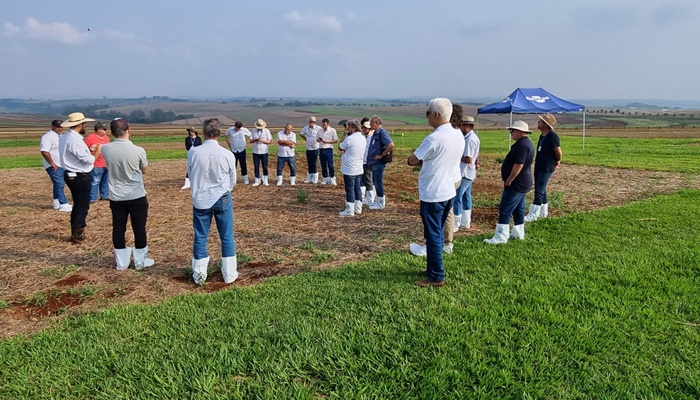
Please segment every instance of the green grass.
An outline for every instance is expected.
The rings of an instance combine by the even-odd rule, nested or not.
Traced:
[[[210,294],[177,297],[155,306],[126,306],[64,320],[58,328],[42,331],[30,338],[16,337],[0,342],[0,398],[273,398],[529,398],[699,398],[700,390],[700,245],[691,228],[700,224],[700,191],[686,191],[613,209],[538,221],[527,226],[527,239],[498,246],[484,245],[482,236],[459,239],[454,254],[446,257],[447,287],[424,290],[413,285],[426,261],[401,252],[382,254],[369,261],[326,271],[272,279],[259,285]]]

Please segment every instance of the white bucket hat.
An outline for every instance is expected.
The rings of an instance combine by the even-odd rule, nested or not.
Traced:
[[[257,119],[254,124],[255,127],[259,129],[263,129],[266,127],[266,123],[265,121],[261,119]]]
[[[67,119],[61,123],[61,127],[66,128],[70,128],[81,124],[85,122],[94,122],[95,120],[90,118],[86,118],[83,113],[76,112],[68,115]]]
[[[527,133],[531,133],[532,132],[529,128],[528,124],[525,121],[519,120],[512,122],[512,125],[507,128],[509,131],[512,130],[516,130]]]

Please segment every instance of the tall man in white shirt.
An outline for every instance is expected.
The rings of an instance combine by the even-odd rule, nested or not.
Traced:
[[[228,128],[224,135],[226,141],[236,160],[236,165],[240,164],[241,173],[244,184],[249,184],[249,179],[247,175],[246,148],[247,142],[251,135],[251,133],[248,129],[244,127],[241,121],[236,121],[233,127]]]
[[[456,195],[455,184],[459,179],[458,172],[456,166],[459,162],[464,150],[464,141],[461,133],[450,124],[450,117],[452,113],[452,104],[448,98],[436,98],[430,101],[428,110],[426,114],[429,124],[435,131],[426,137],[421,144],[409,157],[407,161],[410,166],[422,165],[419,175],[419,186],[420,212],[424,228],[424,236],[426,240],[427,257],[426,279],[414,282],[419,286],[445,286],[445,277],[442,255],[444,239],[444,227],[451,210],[453,199]]]
[[[345,129],[345,133],[338,147],[343,153],[341,159],[341,172],[343,173],[346,196],[346,208],[338,214],[342,217],[358,215],[362,213],[362,195],[361,188],[363,173],[363,159],[367,142],[365,138],[360,132],[360,123],[357,119],[346,122]]]
[[[286,123],[284,130],[278,132],[277,137],[278,148],[277,169],[276,168],[277,175],[277,186],[281,186],[283,179],[282,172],[285,163],[289,165],[290,171],[290,185],[294,186],[296,181],[296,168],[295,157],[296,135],[292,130],[292,126],[291,123]]]
[[[338,138],[336,130],[329,126],[329,119],[325,117],[322,121],[322,129],[317,139],[320,149],[320,158],[323,180],[322,184],[326,184],[337,185],[333,159],[333,145],[338,142]]]
[[[316,116],[310,116],[308,125],[301,130],[300,135],[306,142],[306,155],[308,167],[307,180],[303,183],[311,183],[315,184],[318,183],[318,177],[317,166],[319,155],[319,149],[320,145],[317,139],[322,129],[322,128],[316,125]]]
[[[467,116],[461,121],[460,130],[464,138],[465,144],[464,152],[460,161],[461,181],[455,198],[453,207],[454,213],[454,232],[456,232],[461,228],[469,229],[471,224],[472,200],[472,185],[477,173],[476,165],[480,150],[480,140],[474,130],[473,132],[475,121],[473,117]]]
[[[216,118],[211,118],[204,121],[203,126],[204,143],[200,146],[192,149],[188,152],[187,163],[191,186],[191,191],[193,203],[193,220],[194,236],[192,266],[194,282],[202,286],[207,279],[207,269],[210,258],[207,249],[207,243],[212,217],[215,221],[221,242],[222,261],[221,268],[224,282],[231,283],[238,277],[233,229],[234,219],[231,191],[236,184],[236,175],[235,158],[232,153],[219,145],[218,138],[221,134],[221,122]]]
[[[60,162],[64,169],[64,181],[69,188],[74,202],[70,220],[71,228],[71,236],[70,241],[74,244],[80,243],[85,239],[84,230],[86,226],[86,219],[90,208],[91,174],[96,157],[101,154],[101,144],[95,144],[94,156],[83,139],[87,122],[94,122],[94,119],[87,118],[81,113],[77,112],[69,114],[68,118],[62,123],[61,127],[70,129],[59,138],[59,150]]]
[[[60,162],[60,157],[58,148],[60,135],[63,131],[60,120],[53,120],[51,124],[51,129],[42,136],[40,142],[40,149],[43,159],[43,166],[52,181],[53,189],[53,208],[61,211],[68,212],[72,211],[72,207],[68,202],[65,196],[64,170]]]
[[[269,160],[268,147],[272,140],[271,132],[266,127],[266,122],[260,118],[254,123],[255,127],[251,133],[250,141],[252,145],[255,181],[252,186],[258,186],[262,183],[265,187],[269,185],[268,178],[268,166]],[[262,165],[263,174],[261,182],[259,169],[261,163]]]

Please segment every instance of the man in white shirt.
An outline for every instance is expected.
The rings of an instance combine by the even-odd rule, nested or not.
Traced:
[[[426,137],[418,148],[412,153],[407,162],[411,166],[422,165],[419,175],[419,186],[420,212],[424,228],[424,236],[426,240],[427,262],[426,279],[414,282],[419,286],[445,286],[444,268],[442,256],[444,240],[444,227],[451,210],[453,199],[456,195],[455,184],[459,179],[456,166],[459,162],[464,150],[464,141],[461,133],[450,124],[450,117],[452,113],[452,104],[448,98],[437,98],[430,101],[428,110],[426,114],[429,124],[435,131]]]
[[[236,160],[236,165],[240,164],[241,173],[244,184],[249,184],[249,179],[247,175],[246,147],[248,139],[251,135],[251,133],[248,129],[244,127],[241,121],[236,121],[233,127],[227,129],[224,135],[226,141]]]
[[[473,132],[475,121],[473,117],[467,116],[461,122],[460,127],[465,143],[465,148],[460,163],[461,181],[455,198],[453,207],[454,213],[454,232],[457,232],[459,228],[464,228],[469,229],[471,222],[472,201],[471,188],[477,174],[476,166],[480,149],[480,140],[474,130]]]
[[[371,128],[370,119],[365,116],[361,121],[361,129],[363,134],[366,138],[366,145],[363,157],[363,176],[361,189],[363,193],[364,204],[368,206],[374,204],[375,200],[375,192],[373,182],[373,177],[372,166],[369,165],[367,161],[369,148],[374,132],[375,131]]]
[[[207,269],[210,258],[207,249],[207,242],[212,218],[215,219],[221,242],[221,250],[222,254],[221,269],[224,282],[231,283],[238,277],[233,228],[234,219],[231,192],[236,182],[236,175],[235,158],[231,152],[219,145],[218,138],[221,134],[221,122],[216,118],[208,118],[203,124],[204,143],[200,146],[192,148],[188,153],[187,160],[188,172],[191,183],[191,190],[193,205],[193,222],[194,234],[192,268],[194,281],[201,286],[205,283],[207,276]]]
[[[357,119],[346,122],[345,128],[345,132],[338,147],[343,153],[341,160],[341,172],[343,173],[346,196],[346,208],[338,214],[342,217],[358,215],[362,213],[362,196],[361,187],[363,172],[363,159],[367,142],[360,132],[360,123]]]
[[[282,171],[285,163],[289,165],[290,171],[290,185],[294,186],[296,181],[296,168],[295,157],[296,135],[292,130],[292,126],[291,123],[286,123],[284,130],[278,132],[277,137],[278,148],[277,169],[277,186],[281,186],[283,181]]]
[[[317,165],[319,156],[319,143],[317,140],[322,128],[316,125],[316,116],[310,116],[308,125],[301,130],[300,135],[306,142],[306,155],[308,167],[307,180],[303,183],[311,183],[316,184],[318,181]]]
[[[319,143],[320,153],[320,160],[323,179],[322,184],[326,184],[337,185],[333,159],[333,145],[338,142],[338,138],[336,130],[329,126],[329,119],[325,117],[322,121],[322,128],[316,141]]]
[[[43,159],[43,166],[52,181],[53,187],[53,208],[61,211],[68,212],[72,211],[72,207],[68,202],[65,196],[64,170],[60,164],[59,145],[59,139],[62,132],[61,120],[53,120],[51,123],[51,129],[42,136],[40,142],[40,149]]]
[[[74,202],[70,217],[71,231],[70,241],[74,244],[82,242],[85,238],[86,219],[90,208],[91,174],[95,160],[101,153],[101,144],[95,144],[94,156],[83,139],[87,122],[94,122],[94,119],[87,118],[81,113],[77,112],[69,114],[68,118],[62,123],[61,127],[70,129],[59,138],[59,154],[60,162],[64,169],[64,181],[69,188]]]
[[[258,186],[262,183],[265,187],[269,185],[268,178],[268,163],[269,161],[268,146],[272,141],[272,137],[270,132],[266,127],[266,121],[259,119],[254,123],[255,127],[251,133],[250,141],[252,145],[255,181],[252,186]],[[263,176],[261,182],[259,168],[262,163]]]

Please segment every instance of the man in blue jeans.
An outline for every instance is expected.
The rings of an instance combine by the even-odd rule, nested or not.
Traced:
[[[64,170],[60,162],[59,150],[58,149],[60,136],[63,130],[60,120],[53,120],[51,124],[51,129],[42,136],[40,142],[40,149],[43,159],[43,166],[52,181],[53,189],[53,208],[60,211],[67,212],[72,212],[72,207],[68,202],[65,196]]]
[[[562,156],[562,151],[560,145],[560,140],[553,128],[557,122],[555,117],[549,113],[542,116],[539,115],[538,128],[541,132],[536,150],[537,153],[535,161],[534,174],[534,182],[535,188],[534,199],[528,214],[525,218],[525,222],[531,222],[548,216],[548,212],[547,185],[550,178],[556,169],[559,169]]]
[[[394,145],[393,141],[386,130],[382,126],[382,121],[376,114],[370,118],[370,127],[374,132],[368,144],[367,159],[367,164],[372,170],[372,180],[375,190],[375,202],[369,205],[370,210],[383,210],[386,206],[386,197],[383,184],[383,177],[386,164],[381,159],[393,150]],[[449,120],[449,113],[447,117]]]
[[[409,157],[407,161],[410,166],[422,165],[419,175],[419,185],[420,212],[423,224],[426,243],[426,256],[427,260],[426,279],[416,281],[415,284],[422,287],[431,286],[445,286],[445,276],[442,255],[443,251],[445,223],[451,211],[453,199],[456,194],[455,184],[459,179],[459,172],[456,166],[459,162],[464,150],[464,140],[462,134],[450,124],[453,106],[449,99],[443,98],[437,98],[430,101],[426,115],[429,125],[435,129]]]
[[[221,122],[216,118],[205,119],[203,126],[203,133],[205,140],[201,146],[194,147],[188,152],[187,161],[188,172],[191,183],[191,191],[193,203],[193,220],[194,236],[192,266],[194,282],[203,286],[207,277],[207,269],[210,258],[207,249],[207,243],[212,217],[216,222],[220,238],[222,255],[221,268],[223,278],[225,283],[233,283],[238,277],[233,230],[233,210],[231,192],[236,182],[236,175],[235,158],[232,153],[219,145],[218,138],[221,134]]]
[[[525,196],[532,186],[531,166],[534,156],[534,147],[528,136],[531,132],[526,122],[519,120],[513,122],[508,129],[514,142],[501,167],[501,174],[504,184],[501,201],[499,207],[499,218],[494,237],[483,240],[489,244],[500,244],[507,243],[509,236],[510,219],[513,215],[514,225],[509,237],[523,240],[525,236],[524,224],[525,212]]]

